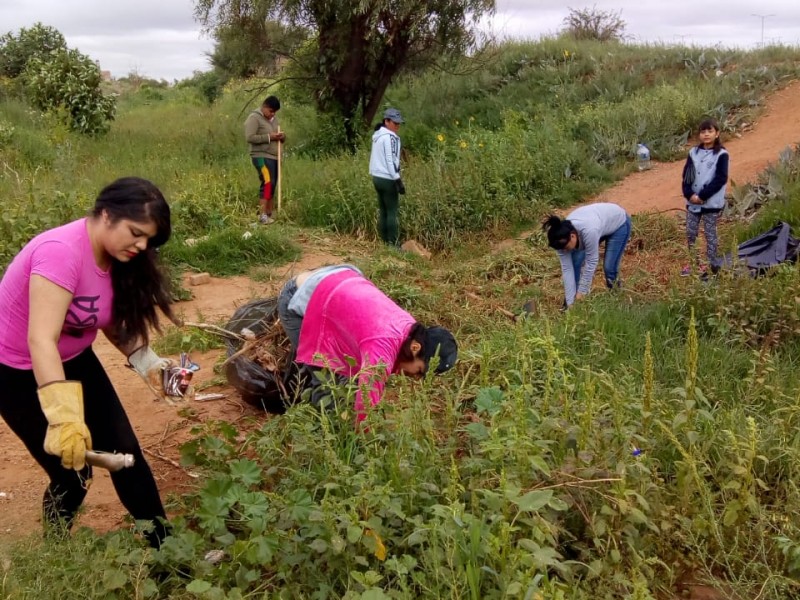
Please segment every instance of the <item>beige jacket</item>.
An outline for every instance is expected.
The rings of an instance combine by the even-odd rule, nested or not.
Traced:
[[[244,125],[245,137],[249,145],[249,152],[251,157],[264,157],[274,159],[278,159],[279,142],[270,140],[270,135],[278,132],[280,127],[279,119],[275,115],[271,120],[267,120],[259,109],[250,113],[247,118]]]

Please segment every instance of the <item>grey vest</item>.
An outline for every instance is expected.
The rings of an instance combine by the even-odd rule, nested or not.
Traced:
[[[695,177],[692,186],[693,193],[697,193],[714,178],[719,157],[729,153],[724,149],[720,149],[718,153],[714,153],[713,149],[707,149],[695,147],[690,150],[689,155],[694,167],[695,173]],[[687,209],[697,212],[702,208],[711,209],[721,209],[725,207],[726,184],[715,194],[709,198],[701,205],[694,205],[687,202]]]

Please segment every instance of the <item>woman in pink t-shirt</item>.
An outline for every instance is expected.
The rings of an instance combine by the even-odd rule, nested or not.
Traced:
[[[457,359],[457,343],[451,332],[441,326],[427,327],[419,323],[351,265],[335,265],[301,273],[285,284],[278,298],[278,311],[282,325],[292,344],[296,363],[302,365],[298,387],[310,389],[311,404],[320,405],[328,394],[319,371],[328,368],[340,377],[356,379],[359,384],[354,406],[357,422],[366,419],[368,409],[381,401],[385,382],[392,373],[417,378],[424,376],[434,356],[438,357],[435,373],[442,373],[452,368]]]
[[[156,547],[166,535],[165,513],[153,475],[145,459],[131,425],[108,376],[90,347],[100,329],[129,359],[130,366],[151,383],[163,381],[162,373],[168,363],[148,348],[149,330],[159,328],[157,308],[173,320],[168,280],[158,267],[156,249],[167,241],[171,232],[169,207],[159,189],[147,180],[131,177],[116,180],[101,191],[90,216],[47,231],[33,238],[10,263],[0,283],[0,414],[51,479],[43,500],[46,531],[67,532],[87,492],[86,482],[91,476],[91,467],[86,462],[87,449],[133,454],[134,465],[110,474],[120,500],[135,519],[152,521],[153,527],[147,538]]]

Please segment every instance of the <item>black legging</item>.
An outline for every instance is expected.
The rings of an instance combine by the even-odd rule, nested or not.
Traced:
[[[154,478],[123,407],[106,373],[90,347],[76,357],[64,363],[66,379],[81,381],[83,388],[85,422],[91,434],[93,450],[134,454],[134,466],[111,473],[112,482],[123,505],[136,520],[145,520],[154,522],[154,529],[147,537],[151,545],[157,548],[167,533],[166,527],[157,520],[166,516]],[[48,423],[39,403],[33,370],[19,370],[0,364],[0,414],[10,428],[23,442],[33,457],[48,474],[50,483],[44,494],[43,509],[45,523],[58,529],[62,523],[69,529],[86,494],[85,480],[92,476],[89,464],[80,472],[62,467],[60,458],[46,453],[43,446]]]

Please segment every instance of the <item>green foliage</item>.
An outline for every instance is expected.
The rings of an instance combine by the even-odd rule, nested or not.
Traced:
[[[150,553],[134,537],[130,531],[122,530],[99,537],[93,530],[82,528],[64,540],[52,539],[45,542],[38,535],[13,546],[13,570],[0,576],[0,597],[24,600],[52,600],[69,595],[76,595],[82,598],[107,598],[154,599],[160,597],[158,578],[152,571],[153,560]],[[23,573],[26,577],[18,578]]]
[[[52,53],[67,50],[65,38],[59,31],[52,27],[46,26],[41,23],[36,23],[30,29],[22,28],[16,36],[9,32],[0,37],[0,76],[15,78],[20,76],[25,70],[29,62],[36,58],[45,58]]]
[[[176,356],[183,352],[202,352],[225,347],[224,340],[218,335],[199,329],[188,327],[170,327],[152,344],[153,350],[163,356]],[[203,318],[197,322],[206,322]],[[219,322],[218,326],[225,325]],[[181,310],[179,305],[176,309]]]
[[[99,67],[87,56],[76,50],[61,49],[44,56],[37,56],[28,61],[24,74],[27,94],[34,105],[45,111],[53,111],[62,115],[63,120],[75,130],[85,134],[96,134],[106,132],[115,113],[115,102],[112,96],[104,95],[100,87],[101,78]]]
[[[800,151],[789,146],[780,153],[778,161],[770,164],[766,170],[760,174],[757,183],[738,185],[732,190],[732,198],[726,206],[726,214],[733,217],[743,218],[758,217],[748,226],[740,229],[737,233],[743,241],[752,235],[756,235],[780,220],[785,221],[795,227],[800,227],[800,210],[794,200],[800,195]]]
[[[496,132],[474,130],[468,122],[451,138],[441,134],[432,134],[429,143],[433,148],[427,160],[410,163],[404,170],[407,192],[401,206],[401,237],[417,239],[432,250],[450,249],[463,242],[464,236],[534,218],[550,204],[564,205],[593,188],[583,148],[571,141],[558,139],[558,124],[548,120],[531,119],[524,115],[509,111],[505,116],[504,128]],[[338,232],[373,234],[375,226],[375,194],[370,180],[362,175],[369,157],[358,155],[352,158],[318,162],[313,178],[309,173],[294,189],[288,208],[289,213],[298,223],[309,226],[326,226]]]
[[[214,32],[215,46],[210,58],[213,66],[224,78],[248,78],[252,76],[273,76],[277,75],[287,57],[293,57],[298,49],[309,36],[308,32],[303,26],[288,26],[278,21],[273,21],[254,15],[245,14],[236,16],[235,22],[219,25]]]
[[[8,33],[0,37],[0,75],[19,80],[17,93],[24,96],[37,108],[57,114],[60,120],[75,130],[87,134],[103,133],[108,130],[108,122],[114,118],[115,104],[113,97],[104,95],[100,88],[101,81],[99,67],[88,57],[76,50],[68,49],[63,35],[54,28],[37,23],[30,29],[22,28],[17,36]]]
[[[222,93],[225,81],[218,71],[214,70],[205,72],[196,72],[191,78],[180,81],[177,87],[184,88],[196,88],[205,100],[210,104],[214,102]]]
[[[42,231],[55,227],[84,215],[87,207],[93,204],[87,197],[75,192],[66,193],[58,191],[50,195],[42,195],[32,188],[27,190],[22,203],[7,203],[0,215],[0,263],[4,268],[13,257],[29,240]]]
[[[175,243],[165,247],[163,253],[166,260],[195,270],[208,272],[214,275],[224,276],[244,273],[253,265],[279,264],[296,259],[299,255],[299,248],[286,237],[273,228],[269,230],[262,228],[243,231],[238,227],[229,227],[210,234],[192,245]]]

